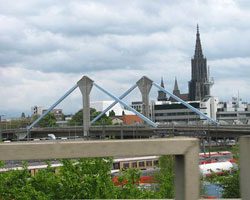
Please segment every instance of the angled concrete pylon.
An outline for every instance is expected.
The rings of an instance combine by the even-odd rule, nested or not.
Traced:
[[[85,137],[89,136],[90,118],[90,97],[89,97],[91,90],[93,86],[93,82],[95,82],[89,78],[90,77],[84,76],[77,82],[77,84],[82,94],[83,106],[83,130],[84,137]]]
[[[152,85],[152,83],[153,81],[148,78],[149,77],[143,76],[140,80],[136,82],[137,85],[141,93],[142,97],[142,113],[145,117],[149,118],[149,93],[151,89]]]

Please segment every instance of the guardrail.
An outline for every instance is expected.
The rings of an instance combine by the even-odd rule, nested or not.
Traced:
[[[42,159],[65,158],[97,157],[115,156],[116,157],[124,156],[165,155],[175,155],[175,200],[192,200],[199,199],[199,177],[200,177],[198,164],[199,140],[194,138],[189,138],[177,137],[173,138],[138,140],[124,140],[92,141],[64,141],[42,142],[35,142],[5,143],[0,144],[0,160],[23,160]],[[250,195],[249,185],[250,175],[250,158],[249,154],[250,150],[250,136],[245,136],[240,138],[240,149],[241,189],[242,199],[245,200],[249,199]]]

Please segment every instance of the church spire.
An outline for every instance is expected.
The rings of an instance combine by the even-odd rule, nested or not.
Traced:
[[[161,87],[165,88],[164,87],[163,76],[162,78],[161,76]]]
[[[202,48],[200,38],[199,27],[198,23],[197,26],[196,41],[195,52],[194,57],[196,58],[200,57],[203,58]]]
[[[179,91],[178,82],[177,83],[177,78],[175,77],[174,90],[175,91]]]
[[[207,61],[205,57],[203,56],[201,43],[200,38],[199,27],[197,23],[196,41],[194,57],[191,60],[191,72],[192,70],[191,76],[191,80],[189,83],[189,100],[193,101],[202,99],[210,94],[210,87],[208,83],[208,76]]]
[[[165,92],[164,92],[160,90],[158,92],[158,96],[157,100],[160,101],[167,101],[168,99]],[[165,88],[164,87],[163,76],[162,78],[161,76],[161,85],[160,83],[161,87]]]

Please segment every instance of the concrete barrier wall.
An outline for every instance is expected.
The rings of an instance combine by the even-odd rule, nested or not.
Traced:
[[[193,200],[199,198],[199,174],[198,163],[199,141],[193,138],[173,138],[169,139],[158,139],[136,140],[124,140],[92,141],[59,141],[33,142],[7,143],[0,144],[0,160],[20,160],[41,159],[64,158],[96,157],[111,156],[133,156],[156,155],[175,155],[176,159],[175,168],[175,192],[177,200]]]

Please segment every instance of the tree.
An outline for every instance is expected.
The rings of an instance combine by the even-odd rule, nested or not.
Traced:
[[[159,174],[164,177],[160,179],[162,184],[166,184],[163,187],[170,190],[165,192],[161,189],[161,185],[159,191],[160,192],[139,187],[140,170],[136,169],[130,169],[121,172],[120,181],[126,180],[126,184],[124,184],[120,187],[115,186],[112,181],[110,171],[113,160],[110,158],[89,158],[69,160],[62,160],[61,162],[63,165],[55,171],[48,162],[47,169],[41,169],[32,177],[25,164],[23,170],[15,170],[4,173],[0,173],[0,198],[10,200],[15,199],[19,200],[26,199],[44,200],[57,199],[112,199],[144,198],[142,199],[151,198],[165,198],[170,196],[167,194],[174,194],[171,191],[173,186],[165,186],[172,183],[172,173],[170,178],[165,177],[172,171],[171,167],[172,159],[167,157],[164,161],[160,161],[160,165],[168,167]],[[160,174],[166,172],[168,174]]]
[[[57,122],[55,115],[52,113],[48,113],[43,119],[39,121],[38,125],[41,127],[52,127],[56,126],[56,120]],[[38,117],[38,115],[36,115],[34,116],[32,121],[35,121]]]
[[[69,123],[69,125],[82,125],[83,123],[83,111],[82,109],[80,110],[72,116],[72,118]],[[111,125],[112,123],[112,119],[105,114],[103,116],[94,123],[94,125]],[[97,110],[93,108],[90,108],[90,120],[92,120],[102,112],[95,111]]]
[[[227,172],[228,173],[224,172],[223,176],[222,176],[215,174],[205,180],[207,180],[213,183],[218,184],[223,188],[222,195],[223,198],[240,198],[240,169],[239,164],[240,166],[239,159],[239,145],[235,145],[232,149],[234,159],[238,165],[237,169],[233,169],[233,170],[231,173]]]
[[[47,199],[45,193],[44,195],[40,192],[35,190],[32,186],[30,182],[31,178],[31,176],[28,170],[26,165],[24,165],[24,170],[14,170],[7,173],[0,173],[0,193],[1,199],[9,200],[16,199],[14,200],[33,199]]]
[[[223,198],[240,198],[240,184],[239,180],[240,176],[240,171],[239,169],[232,173],[228,173],[224,172],[223,176],[215,174],[214,174],[208,178],[206,178],[206,181],[208,181],[212,183],[220,185],[223,188],[222,195]]]
[[[114,111],[115,110],[111,110],[109,113],[109,117],[114,117],[116,115]]]
[[[156,174],[155,177],[159,184],[159,189],[158,194],[159,192],[159,198],[170,198],[170,199],[174,198],[174,157],[172,156],[161,156],[159,159],[159,165],[160,169],[159,173]]]
[[[21,118],[25,118],[26,117],[24,112],[22,112],[21,117]]]
[[[80,110],[71,117],[73,118],[69,121],[69,125],[83,125],[83,114],[82,109]]]

